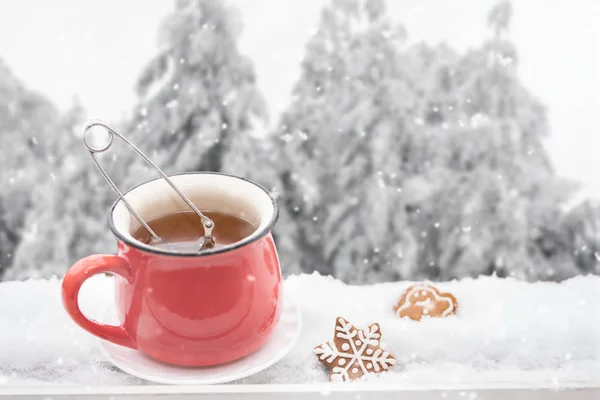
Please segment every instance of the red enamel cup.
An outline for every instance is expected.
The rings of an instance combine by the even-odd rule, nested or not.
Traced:
[[[131,235],[140,225],[119,199],[114,203],[109,216],[110,227],[117,239],[118,250],[116,255],[94,255],[81,259],[68,270],[62,282],[62,300],[67,311],[74,321],[89,332],[103,339],[138,350],[160,361],[181,366],[211,366],[235,360],[254,352],[267,341],[279,320],[282,309],[282,282],[278,256],[271,232],[278,218],[278,208],[275,200],[264,188],[248,180],[223,174],[199,172],[169,176],[173,183],[201,210],[218,211],[242,217],[256,224],[258,228],[253,234],[236,243],[220,248],[197,253],[173,253],[150,247],[134,239]],[[93,274],[109,273],[115,275],[115,302],[121,326],[112,326],[92,321],[82,314],[78,304],[78,293],[85,280]],[[162,178],[138,186],[124,195],[126,199],[145,221],[189,208]]]

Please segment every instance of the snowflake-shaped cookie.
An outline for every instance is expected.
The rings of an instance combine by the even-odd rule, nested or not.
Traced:
[[[365,375],[381,372],[386,370],[395,363],[396,359],[387,352],[380,348],[381,331],[378,323],[373,324],[364,330],[359,330],[343,318],[337,318],[333,340],[315,347],[315,352],[321,362],[331,369],[330,377],[331,381],[348,381],[359,378]]]

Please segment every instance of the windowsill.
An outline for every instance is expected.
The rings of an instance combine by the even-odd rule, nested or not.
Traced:
[[[306,274],[289,278],[285,285],[286,296],[300,308],[303,315],[303,327],[298,343],[284,359],[266,370],[232,384],[209,386],[171,386],[155,385],[125,374],[105,360],[99,350],[97,340],[76,326],[62,309],[59,280],[0,283],[0,304],[7,305],[0,315],[0,395],[15,399],[19,395],[43,398],[108,398],[126,395],[130,398],[144,398],[150,394],[163,394],[170,399],[191,398],[200,394],[231,394],[223,398],[265,399],[281,398],[282,393],[296,393],[298,399],[320,398],[325,393],[337,398],[383,398],[431,399],[449,398],[496,399],[600,399],[600,326],[594,318],[598,305],[596,298],[600,277],[580,277],[561,283],[529,283],[493,278],[469,279],[437,285],[442,289],[453,293],[460,302],[459,315],[442,320],[430,320],[418,323],[396,319],[390,309],[408,283],[404,282],[362,287],[348,286],[329,278]],[[328,373],[312,353],[313,346],[332,339],[334,320],[341,315],[360,328],[379,321],[382,329],[382,345],[398,359],[399,363],[391,371],[373,381],[344,384],[327,384]],[[94,278],[84,285],[80,298],[82,308],[90,317],[97,317],[106,309],[112,297],[112,281],[107,278]]]
[[[600,386],[593,387],[574,383],[563,385],[559,388],[550,386],[532,386],[526,382],[524,386],[505,387],[501,385],[495,385],[452,387],[437,386],[425,387],[415,387],[389,384],[381,385],[347,385],[343,386],[327,384],[232,385],[184,386],[149,385],[135,386],[79,387],[44,388],[20,388],[0,389],[0,398],[18,399],[22,397],[29,399],[113,399],[166,399],[170,400],[208,398],[252,400],[280,400],[285,397],[301,400],[324,399],[351,399],[388,400],[392,399],[413,400],[438,400],[442,399],[453,400],[507,400],[597,400],[600,396]]]

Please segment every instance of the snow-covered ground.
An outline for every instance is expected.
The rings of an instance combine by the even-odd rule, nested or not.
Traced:
[[[600,378],[600,277],[577,277],[561,283],[527,283],[509,279],[490,278],[468,279],[438,285],[442,290],[452,292],[461,303],[458,315],[443,319],[432,319],[419,322],[397,319],[391,309],[408,282],[389,283],[370,286],[349,286],[333,279],[316,275],[291,276],[286,280],[285,291],[290,300],[298,305],[303,315],[303,330],[295,349],[276,365],[238,383],[322,383],[328,380],[328,372],[313,354],[313,346],[332,339],[335,317],[342,316],[361,329],[373,322],[379,322],[382,330],[382,346],[396,356],[399,362],[386,374],[377,378],[378,382],[414,386],[460,385],[477,387],[497,383],[539,386],[599,385]],[[60,299],[60,280],[0,283],[0,339],[0,388],[38,385],[59,386],[93,386],[147,384],[120,371],[104,359],[98,347],[97,340],[74,324],[63,309]],[[111,278],[94,277],[85,284],[80,299],[84,313],[99,318],[112,298]]]

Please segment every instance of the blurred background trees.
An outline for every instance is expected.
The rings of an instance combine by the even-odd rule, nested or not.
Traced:
[[[62,160],[55,151],[61,147],[59,135],[61,118],[56,108],[43,96],[25,87],[0,59],[0,148],[2,152],[0,171],[0,184],[2,188],[0,195],[0,273],[8,270],[14,262],[16,251],[25,233],[31,232],[31,227],[25,224],[26,216],[33,207],[32,192],[40,183],[53,179],[52,171]]]
[[[257,86],[253,62],[237,50],[237,41],[242,30],[241,19],[236,10],[226,5],[223,0],[176,1],[175,10],[165,18],[159,37],[159,53],[142,70],[136,89],[139,99],[133,119],[129,125],[130,129],[136,131],[133,137],[157,163],[170,172],[197,170],[222,171],[232,157],[230,150],[236,140],[244,141],[252,134],[253,122],[265,121],[267,115],[266,104]]]
[[[285,274],[318,271],[354,284],[405,279],[446,279],[493,274],[531,280],[561,280],[578,274],[599,273],[600,236],[598,232],[600,205],[593,200],[570,201],[578,186],[557,176],[542,142],[549,134],[545,107],[520,81],[517,74],[519,62],[517,47],[508,37],[513,10],[510,2],[501,1],[488,13],[488,35],[480,46],[461,53],[445,45],[407,44],[408,31],[388,18],[384,0],[331,0],[322,11],[317,32],[309,39],[290,105],[269,130],[266,105],[256,81],[253,62],[238,51],[237,43],[242,27],[240,15],[223,1],[179,0],[160,28],[157,54],[141,70],[136,89],[138,99],[129,119],[112,122],[168,173],[196,170],[221,171],[249,177],[272,189],[280,198],[281,216],[275,234]],[[115,197],[93,166],[80,142],[81,126],[86,117],[84,107],[75,100],[72,109],[61,115],[48,100],[25,87],[0,61],[0,146],[4,151],[0,171],[0,269],[5,280],[61,274],[77,259],[93,252],[114,252],[114,240],[107,228],[106,212]],[[156,176],[139,158],[118,141],[101,160],[123,190]]]

